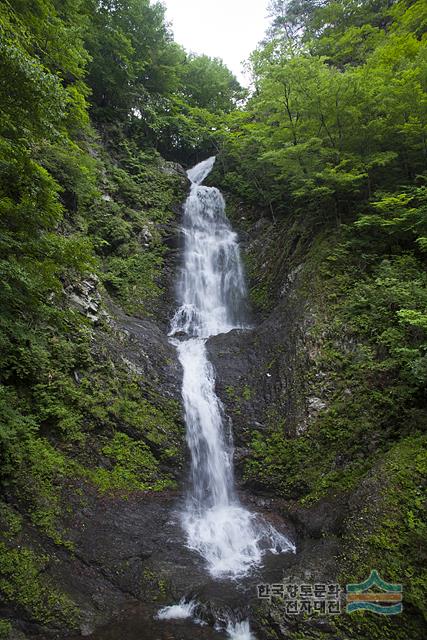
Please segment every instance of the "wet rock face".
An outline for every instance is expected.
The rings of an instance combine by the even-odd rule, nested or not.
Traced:
[[[175,309],[177,302],[176,289],[177,273],[182,261],[182,257],[183,239],[181,235],[181,223],[183,211],[183,206],[190,189],[190,182],[183,167],[177,163],[165,162],[163,169],[164,173],[176,175],[179,179],[181,194],[180,202],[173,206],[173,216],[169,222],[163,226],[162,230],[163,242],[165,249],[165,255],[160,284],[164,292],[159,303],[158,310],[155,316],[157,322],[166,333],[169,328],[169,323]]]
[[[181,402],[181,385],[182,371],[177,357],[176,350],[170,343],[162,327],[159,327],[156,321],[146,318],[138,318],[126,315],[120,308],[109,300],[108,304],[109,314],[109,323],[113,331],[109,341],[110,353],[114,352],[115,358],[121,360],[131,372],[141,377],[141,382],[149,381],[151,387],[157,388],[164,397],[170,398]]]
[[[174,209],[174,215],[173,219],[163,227],[163,243],[165,250],[164,263],[160,280],[160,285],[163,290],[163,293],[160,298],[157,311],[154,317],[156,322],[162,329],[164,333],[168,333],[170,320],[173,315],[177,303],[176,288],[176,278],[177,272],[181,264],[182,256],[181,222],[183,209],[181,205],[177,205]],[[185,198],[186,190],[182,192]]]
[[[251,454],[251,444],[256,430],[262,434],[280,433],[289,438],[296,438],[304,434],[309,425],[326,406],[325,399],[313,382],[317,370],[313,350],[316,346],[310,331],[315,320],[306,272],[307,247],[301,247],[292,240],[292,229],[280,228],[265,218],[261,218],[242,234],[242,248],[248,262],[248,286],[253,297],[252,328],[244,331],[235,331],[209,339],[207,345],[210,359],[216,371],[216,390],[224,405],[225,413],[230,419],[234,438],[237,475],[241,476],[246,461]]]
[[[234,438],[237,449],[244,449],[250,441],[254,430],[265,431],[280,424],[291,436],[296,434],[299,426],[306,418],[306,403],[304,395],[304,356],[297,352],[304,337],[300,322],[296,321],[301,312],[301,304],[290,306],[282,301],[269,317],[253,329],[246,331],[235,331],[209,339],[207,346],[211,361],[215,367],[217,392],[224,404],[226,412],[232,420]]]

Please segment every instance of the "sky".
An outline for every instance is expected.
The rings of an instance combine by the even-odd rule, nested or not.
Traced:
[[[242,84],[248,85],[248,78],[243,75],[241,62],[246,59],[263,37],[268,24],[267,13],[268,0],[162,0],[167,10],[166,16],[171,25],[177,42],[185,47],[187,51],[221,58],[237,77]]]

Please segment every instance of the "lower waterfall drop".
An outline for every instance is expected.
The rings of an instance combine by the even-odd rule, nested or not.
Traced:
[[[249,511],[240,504],[234,487],[232,442],[225,432],[223,406],[215,392],[214,370],[208,359],[205,343],[208,338],[238,328],[245,329],[246,287],[236,233],[231,228],[225,214],[225,202],[219,190],[201,184],[213,168],[215,156],[195,165],[187,174],[191,182],[191,190],[185,205],[182,231],[184,238],[184,260],[178,285],[179,306],[172,320],[170,335],[177,348],[183,371],[182,393],[187,431],[187,440],[191,455],[191,484],[182,518],[189,548],[196,550],[206,561],[211,576],[235,578],[247,574],[252,567],[260,564],[263,555],[268,549],[274,553],[296,550],[290,539],[278,532],[260,516]]]

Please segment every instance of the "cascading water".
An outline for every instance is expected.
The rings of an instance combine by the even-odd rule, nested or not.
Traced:
[[[268,549],[274,552],[295,551],[292,543],[259,516],[250,512],[240,504],[234,489],[231,438],[225,433],[223,407],[214,390],[215,384],[213,368],[208,359],[205,344],[209,337],[245,326],[244,314],[246,295],[245,282],[236,234],[232,230],[226,217],[224,200],[218,189],[201,185],[213,167],[216,157],[211,157],[187,172],[192,184],[190,194],[185,205],[182,231],[184,236],[184,261],[178,288],[180,306],[172,319],[170,335],[174,340],[183,369],[182,392],[187,430],[187,439],[192,459],[190,488],[183,517],[188,546],[201,554],[207,562],[209,571],[213,577],[236,577],[244,575],[255,565],[260,563],[263,553]]]

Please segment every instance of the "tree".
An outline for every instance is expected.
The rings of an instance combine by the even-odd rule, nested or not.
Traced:
[[[141,109],[148,95],[156,95],[165,96],[177,90],[180,84],[179,73],[180,64],[184,62],[185,55],[182,49],[174,43],[166,25],[164,17],[164,8],[160,3],[151,4],[149,0],[123,0],[119,2],[115,0],[89,0],[91,11],[93,16],[87,37],[87,47],[92,60],[89,66],[87,81],[92,90],[93,115],[99,121],[125,120],[129,118],[134,110]]]
[[[235,109],[238,102],[244,98],[245,93],[235,77],[219,58],[211,58],[205,55],[197,55],[191,54],[187,58],[182,70],[182,92],[185,99],[191,106],[203,108],[214,113],[223,112],[227,113]]]

